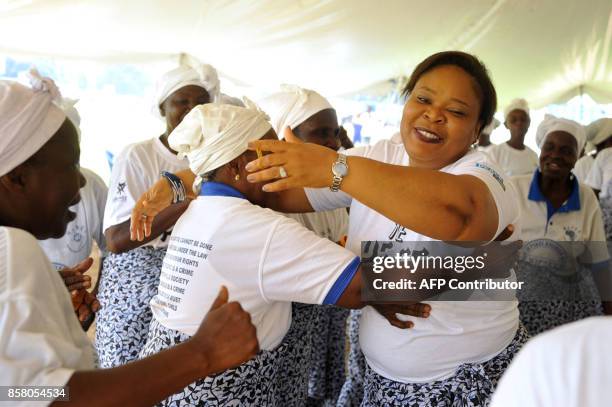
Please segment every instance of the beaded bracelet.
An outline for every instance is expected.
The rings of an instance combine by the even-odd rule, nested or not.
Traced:
[[[173,196],[172,204],[183,202],[186,198],[186,193],[185,188],[182,181],[179,177],[174,174],[167,171],[161,171],[160,175],[166,179],[167,179],[170,184],[172,190]]]

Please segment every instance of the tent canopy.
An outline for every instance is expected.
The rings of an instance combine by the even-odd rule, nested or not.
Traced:
[[[352,94],[358,90],[380,92],[381,84],[397,84],[400,77],[408,75],[420,60],[437,51],[455,49],[477,54],[489,68],[498,92],[500,108],[516,97],[526,97],[534,107],[563,102],[578,94],[589,93],[598,103],[612,103],[612,3],[608,0],[469,0],[465,1],[445,0],[430,1],[386,0],[375,3],[364,0],[183,0],[179,1],[145,0],[124,1],[110,0],[73,1],[61,0],[9,0],[0,3],[0,53],[11,55],[34,55],[110,62],[143,62],[178,58],[182,54],[189,54],[218,68],[224,75],[245,85],[270,88],[280,83],[293,83],[317,89],[329,96]]]

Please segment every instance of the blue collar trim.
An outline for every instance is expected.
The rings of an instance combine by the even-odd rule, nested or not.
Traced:
[[[539,169],[536,169],[531,182],[528,195],[528,199],[532,201],[546,202],[547,206],[547,220],[549,220],[556,212],[565,213],[572,211],[579,211],[581,208],[580,202],[579,185],[575,176],[572,176],[572,190],[570,195],[566,202],[559,208],[556,210],[543,194],[539,186],[539,181],[541,177],[541,173]]]
[[[222,196],[246,199],[244,195],[236,189],[226,184],[221,183],[213,181],[208,181],[203,183],[201,187],[200,196]]]

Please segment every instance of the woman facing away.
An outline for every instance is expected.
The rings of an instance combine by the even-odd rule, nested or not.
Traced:
[[[98,295],[101,306],[98,316],[95,345],[99,355],[101,367],[111,367],[120,365],[137,358],[145,340],[151,318],[150,301],[156,292],[162,263],[171,229],[178,218],[186,209],[188,202],[173,205],[166,209],[156,218],[151,235],[144,242],[134,242],[129,239],[129,219],[135,200],[157,180],[161,171],[176,171],[188,168],[187,160],[178,158],[168,144],[167,137],[194,106],[218,100],[220,89],[216,71],[210,64],[194,67],[182,66],[165,73],[158,81],[153,113],[165,121],[166,131],[160,136],[127,146],[116,159],[112,172],[103,225],[109,253],[103,264]]]
[[[248,103],[246,108],[219,104],[209,104],[195,107],[171,135],[169,140],[172,147],[189,158],[191,172],[201,174],[195,184],[202,184],[198,198],[192,202],[173,230],[167,255],[164,260],[158,293],[151,302],[154,317],[142,355],[147,356],[187,340],[195,332],[196,322],[201,316],[200,306],[211,302],[219,285],[228,286],[234,299],[240,299],[253,318],[262,350],[254,360],[222,374],[199,380],[168,399],[162,404],[175,405],[209,404],[268,405],[300,406],[306,403],[310,349],[311,310],[292,306],[293,301],[308,304],[332,304],[349,308],[361,307],[361,278],[359,257],[325,238],[319,237],[295,221],[263,207],[266,195],[259,185],[247,182],[245,164],[258,156],[248,149],[248,141],[260,139],[277,139],[265,114]],[[427,306],[408,304],[403,311],[423,315]]]
[[[255,183],[274,181],[263,186],[264,191],[276,193],[266,196],[266,205],[277,210],[292,212],[321,211],[351,206],[347,249],[359,254],[361,242],[376,240],[414,242],[430,242],[435,240],[485,242],[506,237],[503,231],[518,220],[515,191],[496,164],[484,154],[471,149],[483,127],[491,121],[496,105],[495,91],[484,66],[474,56],[460,52],[442,52],[429,57],[417,66],[405,90],[407,98],[401,124],[402,145],[384,140],[373,146],[348,150],[345,156],[324,147],[312,144],[296,144],[270,140],[251,141],[251,148],[273,152],[247,164],[248,180]],[[430,302],[431,312],[429,318],[416,320],[411,330],[400,330],[368,305],[363,310],[360,326],[360,343],[368,365],[364,380],[365,392],[362,404],[368,406],[389,404],[486,405],[500,376],[528,336],[520,324],[516,301],[466,301],[462,302]],[[137,236],[150,229],[150,218],[169,203],[162,184],[156,184],[136,205],[133,215],[133,234]],[[195,176],[184,171],[180,175],[187,184]]]

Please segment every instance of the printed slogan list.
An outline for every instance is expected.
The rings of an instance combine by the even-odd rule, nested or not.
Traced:
[[[163,262],[162,272],[160,278],[159,290],[156,299],[158,305],[167,313],[166,309],[170,309],[176,311],[178,306],[181,302],[187,286],[191,280],[194,272],[198,267],[201,261],[205,261],[212,250],[213,246],[208,243],[196,240],[183,238],[178,236],[171,236],[166,255]]]

